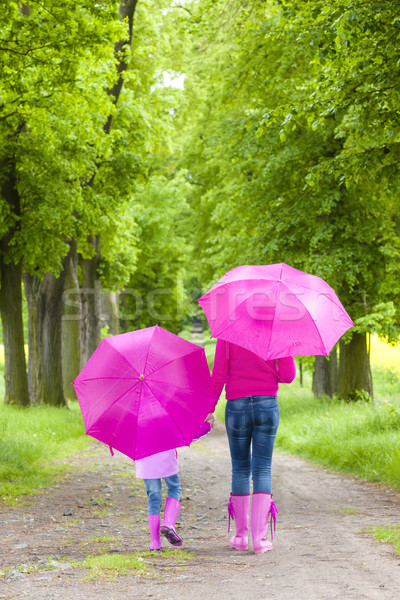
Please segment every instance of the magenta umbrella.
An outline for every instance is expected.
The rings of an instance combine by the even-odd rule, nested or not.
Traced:
[[[158,326],[147,328],[105,338],[98,347],[73,383],[77,395],[87,434],[117,450],[135,460],[169,449],[190,445],[197,431],[217,401],[203,348],[177,336]]]
[[[229,271],[208,291],[198,300],[206,315],[213,337],[229,341],[248,349],[266,360],[288,356],[315,355],[327,355],[341,336],[354,324],[348,315],[333,289],[321,278],[295,269],[283,263],[269,265],[239,266]]]

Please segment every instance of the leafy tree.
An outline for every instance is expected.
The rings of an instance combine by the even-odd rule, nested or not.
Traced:
[[[189,209],[183,193],[189,185],[179,177],[170,179],[161,175],[151,177],[149,184],[144,187],[142,193],[137,195],[129,209],[140,228],[140,234],[138,264],[129,285],[121,297],[121,316],[126,330],[151,326],[157,324],[175,332],[180,330],[185,308],[185,296],[184,287],[187,247],[182,221]]]
[[[364,122],[372,104],[363,106],[370,90],[365,93],[360,60],[352,65],[353,78],[358,73],[360,89],[349,86],[340,66],[343,56],[337,54],[338,41],[324,34],[338,16],[337,8],[313,2],[256,2],[248,7],[239,2],[224,0],[216,3],[197,3],[189,26],[196,41],[187,78],[187,93],[194,98],[202,80],[202,92],[195,121],[186,129],[187,159],[182,161],[193,183],[191,199],[202,224],[196,251],[203,257],[203,281],[241,263],[287,262],[293,266],[320,275],[334,287],[356,321],[375,311],[376,304],[395,298],[398,305],[398,232],[397,201],[392,198],[397,175],[391,170],[379,133],[374,147],[351,161],[350,156],[361,132],[351,126],[356,112]],[[348,345],[341,346],[340,393],[346,397],[359,387],[371,390],[365,334],[360,328]],[[392,127],[392,118],[377,105],[366,139],[373,138],[373,122]],[[379,29],[380,40],[386,34],[386,44],[394,42],[387,19]],[[390,321],[392,335],[399,322]],[[369,34],[367,25],[362,39],[365,44]],[[360,375],[350,382],[347,372]],[[372,52],[367,52],[364,60],[371,60]],[[325,55],[321,65],[321,46]],[[336,85],[340,91],[336,103]],[[368,17],[373,20],[373,6]]]
[[[5,346],[6,401],[24,404],[29,402],[23,351],[20,296],[22,270],[27,273],[27,289],[37,287],[36,276],[51,278],[57,275],[69,250],[68,239],[84,240],[93,220],[93,213],[87,204],[82,182],[91,181],[99,156],[106,156],[112,148],[103,128],[112,109],[112,103],[104,90],[113,86],[116,78],[114,44],[125,30],[119,19],[118,2],[68,2],[61,5],[51,0],[45,5],[35,1],[21,7],[12,0],[7,0],[0,18],[2,66],[0,84],[2,103],[0,107],[0,134],[2,142],[0,160],[1,208],[1,307]],[[42,314],[52,315],[51,307],[61,308],[62,278],[49,284],[55,296],[48,295]],[[58,375],[48,373],[49,394],[45,399],[52,403],[64,403]],[[56,353],[60,354],[58,328],[54,328],[49,339],[48,359]],[[52,380],[58,389],[51,389]],[[31,314],[37,309],[31,304]]]

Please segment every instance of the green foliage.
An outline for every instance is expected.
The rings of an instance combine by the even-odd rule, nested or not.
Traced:
[[[129,285],[121,296],[121,317],[126,323],[126,329],[137,329],[158,324],[172,331],[178,331],[181,326],[185,300],[183,284],[187,245],[181,221],[188,209],[184,195],[185,185],[182,177],[167,177],[161,174],[152,176],[149,181],[137,194],[129,207],[129,213],[138,225],[140,240],[138,246],[138,263],[134,274],[131,278]]]
[[[358,401],[370,402],[372,401],[372,397],[370,395],[366,390],[362,389],[357,389],[352,392],[351,392],[346,400],[348,402],[360,402]]]
[[[382,306],[399,305],[399,208],[397,123],[394,116],[400,101],[397,95],[397,73],[386,61],[397,60],[396,7],[387,1],[377,11],[374,3],[340,1],[333,6],[317,1],[252,2],[249,6],[235,0],[220,0],[216,2],[192,2],[187,20],[181,26],[194,42],[186,64],[185,96],[188,107],[181,112],[183,155],[179,164],[187,171],[192,190],[188,199],[196,214],[194,254],[197,278],[205,286],[230,268],[242,264],[261,264],[281,261],[321,276],[332,285],[354,319],[360,319],[360,327],[379,327],[382,335],[399,337],[399,311],[382,313]],[[389,95],[392,109],[385,103]]]
[[[19,206],[13,206],[4,188],[0,199],[2,215],[0,229],[4,234],[13,226],[10,257],[17,261],[23,259],[25,271],[41,274],[47,271],[58,272],[61,258],[67,251],[66,240],[73,237],[78,240],[85,239],[88,232],[93,230],[97,211],[107,213],[106,206],[91,196],[90,204],[81,184],[93,178],[99,158],[109,155],[112,151],[111,138],[104,133],[104,125],[112,109],[111,97],[105,91],[114,84],[116,76],[114,50],[114,43],[126,34],[118,16],[118,1],[94,3],[83,0],[76,1],[69,0],[61,5],[53,0],[43,4],[34,0],[23,8],[12,0],[6,0],[6,6],[0,18],[0,29],[2,38],[0,88],[2,102],[0,106],[0,182],[4,187],[7,180],[15,180],[19,195]]]
[[[367,332],[381,336],[388,336],[390,342],[393,338],[391,334],[394,319],[396,312],[393,301],[377,304],[370,313],[365,316],[359,318],[354,322],[359,333]]]
[[[400,398],[400,375],[398,371],[395,371],[387,367],[385,368],[374,366],[372,369],[374,385],[379,392],[379,397],[386,402],[392,403],[393,399]]]

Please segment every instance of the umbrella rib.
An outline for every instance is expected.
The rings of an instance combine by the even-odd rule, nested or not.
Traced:
[[[235,307],[233,311],[229,313],[228,317],[225,318],[223,322],[219,325],[218,330],[220,333],[222,326],[226,328],[226,324],[232,312],[237,311],[240,306],[249,299],[249,298],[251,294],[250,294],[245,298]],[[273,280],[274,283],[285,283],[278,280]],[[275,302],[274,311],[274,315],[275,317],[276,308],[276,304]],[[218,337],[218,334],[215,335],[211,337]],[[253,281],[251,280],[246,280],[249,281]],[[272,322],[274,319],[273,317]]]
[[[325,344],[317,327],[314,319],[313,318],[313,317],[305,305],[303,304],[304,307],[307,313],[310,317],[312,321],[314,328],[316,331],[319,337],[323,347],[327,353],[327,349]]]
[[[121,352],[110,343],[107,345],[114,350],[118,355],[119,357],[123,359],[124,363],[125,363],[129,366],[129,371],[128,369],[127,373],[131,370],[139,374],[140,372]],[[104,341],[108,339],[106,337]],[[125,377],[125,374],[122,376]]]
[[[147,387],[150,392],[156,400],[158,404],[162,407],[165,412],[167,412],[165,408],[146,381],[142,381]],[[181,434],[182,438],[186,441],[187,441],[187,437],[186,436],[182,431],[178,424],[177,424],[175,420],[174,420],[170,417],[174,424]],[[140,406],[140,402],[139,400],[139,404]],[[189,444],[191,443],[190,441]]]
[[[202,347],[194,345],[197,346],[190,351],[192,352],[184,352],[186,353],[179,357],[175,357],[159,366],[149,373],[146,375],[152,375],[161,369],[162,369],[179,358],[182,358],[183,356],[187,356],[193,352],[200,350],[204,350]]]
[[[138,417],[140,409],[141,398],[142,396],[143,385],[141,385],[140,388],[138,402],[138,406],[136,422],[135,433],[134,440],[137,440],[138,420],[139,420]],[[136,447],[136,443],[133,449],[134,455],[134,461],[136,457],[136,451],[135,453]]]
[[[96,377],[84,378],[80,379],[78,383],[91,381],[108,380],[114,380],[118,381],[125,380],[131,380],[137,379],[137,376],[133,377],[127,377],[124,373],[122,376],[116,377]]]
[[[103,417],[114,405],[116,403],[135,387],[140,381],[139,379],[136,384],[125,391],[119,396],[109,405],[105,411],[101,413],[97,419],[93,422],[87,432],[88,434],[90,430],[96,423],[97,423],[99,419]],[[97,401],[93,406],[97,405],[101,399],[101,396]]]
[[[319,292],[315,289],[311,287],[301,284],[301,287],[316,293],[320,293],[325,296],[329,298],[335,305],[335,306],[341,310],[343,309],[343,306],[333,288],[332,288],[327,284],[330,288],[334,295],[332,296],[330,293],[326,292]],[[297,296],[297,294],[290,289],[288,285],[286,285],[287,289],[294,295]],[[339,304],[336,302],[336,298],[338,300]],[[284,283],[283,280],[282,283]]]
[[[151,344],[155,333],[157,330],[157,324],[152,332],[148,345],[146,357],[144,362],[143,373],[146,373],[146,369],[147,363],[151,348]]]
[[[264,279],[266,278],[254,279],[248,278],[240,281],[245,282],[255,282],[260,283],[264,282],[269,283],[283,283],[288,290],[292,293],[297,296],[296,292],[292,292],[290,288],[290,280],[286,279],[287,280],[271,279]],[[319,292],[315,288],[305,285],[302,283],[292,282],[296,285],[298,285],[303,288],[309,290],[313,292]],[[336,297],[338,297],[334,290],[330,285],[324,282],[330,289]],[[335,297],[333,297],[332,301],[339,309],[343,308],[337,304]],[[239,306],[246,300],[244,300],[237,305]],[[224,285],[229,285],[227,284],[221,284],[220,287]],[[341,305],[339,298],[337,298],[337,299]],[[330,294],[328,298],[331,298]],[[318,277],[317,275],[313,277]],[[326,295],[328,295],[327,291]]]
[[[181,386],[174,384],[170,384],[175,388],[178,390],[184,390],[190,392],[195,392],[196,394],[200,394],[206,396],[208,395],[206,393],[202,394],[201,393],[201,392],[193,388],[189,388]],[[163,384],[165,382],[157,380],[151,380],[155,383]],[[204,389],[204,385],[202,385],[202,389]]]

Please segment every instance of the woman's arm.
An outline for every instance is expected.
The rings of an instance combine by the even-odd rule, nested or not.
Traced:
[[[227,378],[228,370],[228,363],[227,350],[226,346],[227,342],[219,339],[217,341],[213,368],[211,377],[217,397],[219,398]]]
[[[293,357],[284,357],[286,358],[281,358],[277,360],[277,377],[279,382],[284,383],[291,383],[294,379],[296,375],[296,369],[294,359]]]

